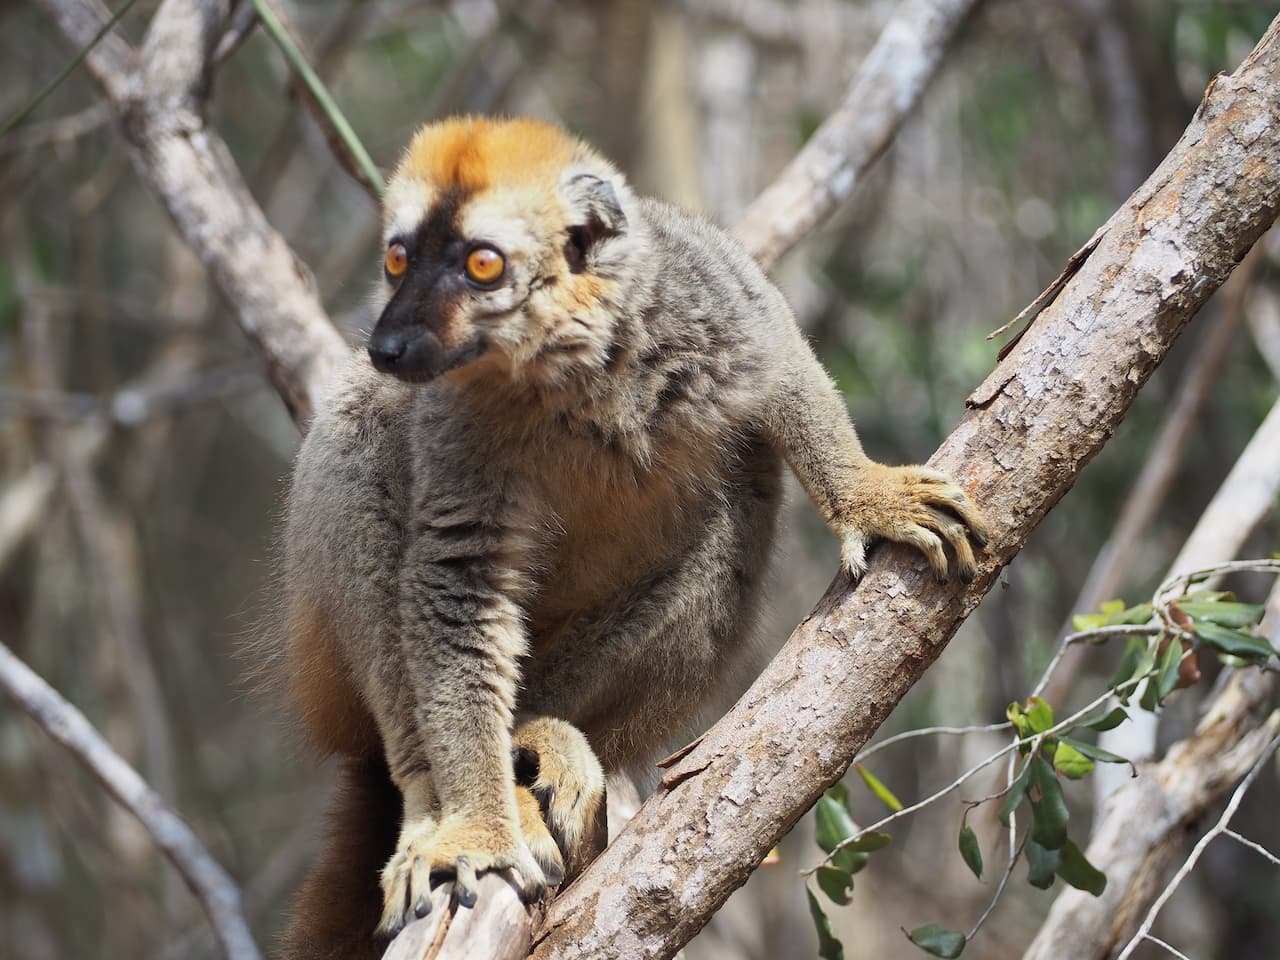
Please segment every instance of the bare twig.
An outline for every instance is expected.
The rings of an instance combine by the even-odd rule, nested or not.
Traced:
[[[0,687],[37,725],[72,754],[118,803],[134,815],[149,833],[200,902],[216,932],[224,955],[230,960],[258,960],[259,953],[240,910],[240,895],[233,881],[203,847],[187,825],[164,805],[161,799],[96,731],[83,714],[56,692],[0,642]]]
[[[977,0],[906,0],[880,35],[840,106],[818,129],[807,144],[766,190],[749,207],[732,232],[767,269],[850,196],[870,166],[883,152],[937,70],[946,47]]]
[[[1138,930],[1119,955],[1117,960],[1127,960],[1143,939],[1147,938],[1157,916],[1179,885],[1194,868],[1204,851],[1213,840],[1226,831],[1241,802],[1266,762],[1272,757],[1280,746],[1280,736],[1276,736],[1262,749],[1252,767],[1233,793],[1217,823],[1201,837],[1186,860],[1151,906]]]

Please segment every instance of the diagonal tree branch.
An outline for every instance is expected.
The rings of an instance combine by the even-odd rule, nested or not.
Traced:
[[[744,698],[669,772],[662,785],[584,876],[552,904],[532,955],[540,959],[669,957],[688,941],[831,783],[930,664],[1038,523],[1110,436],[1144,383],[1189,320],[1275,218],[1280,207],[1280,21],[1279,17],[1235,74],[1213,82],[1184,136],[1154,174],[1102,228],[1097,247],[1007,357],[969,399],[970,411],[930,462],[960,478],[986,512],[994,532],[976,582],[965,589],[936,585],[902,548],[881,548],[878,560],[854,593],[836,582]]]
[[[234,882],[202,846],[193,832],[110,746],[76,707],[69,703],[11,652],[7,646],[0,642],[0,688],[52,738],[66,748],[123,807],[137,817],[195,895],[206,912],[227,960],[258,960],[259,955],[240,908],[240,894]]]
[[[165,207],[180,232],[210,272],[246,334],[267,359],[271,380],[297,422],[305,424],[333,367],[345,355],[346,346],[323,309],[309,271],[269,223],[246,186],[221,138],[206,123],[204,112],[212,81],[210,65],[227,16],[229,0],[166,0],[154,16],[139,55],[117,36],[108,35],[85,60],[90,70],[117,112],[134,167]],[[96,0],[38,0],[73,44],[83,45],[108,17]]]
[[[778,177],[747,209],[732,233],[767,270],[850,197],[872,165],[884,151],[938,69],[947,46],[978,0],[906,0],[882,31],[837,110],[830,115]]]

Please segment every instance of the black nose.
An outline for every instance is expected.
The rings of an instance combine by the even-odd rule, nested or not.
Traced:
[[[368,346],[368,351],[372,362],[375,368],[382,372],[395,372],[399,361],[404,357],[407,347],[407,338],[396,334],[379,336],[375,333]]]

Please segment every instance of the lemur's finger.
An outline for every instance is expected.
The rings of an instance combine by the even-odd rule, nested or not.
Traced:
[[[900,538],[902,542],[912,546],[924,553],[936,578],[939,583],[947,583],[948,565],[941,537],[922,526],[910,523],[902,529]]]
[[[412,906],[414,917],[421,918],[427,916],[431,910],[431,902],[430,863],[426,857],[415,857],[410,872],[410,889],[414,898]]]
[[[930,507],[931,522],[955,551],[957,574],[965,584],[971,583],[976,575],[976,560],[969,544],[965,526],[944,511]]]
[[[455,868],[455,893],[459,904],[464,907],[470,908],[475,906],[478,896],[476,871],[469,858],[460,854],[456,859]]]
[[[383,913],[378,925],[378,930],[389,937],[395,937],[405,925],[409,905],[408,900],[410,890],[407,882],[408,870],[403,855],[397,855],[384,871],[384,884],[387,892]],[[387,877],[391,878],[389,883]]]
[[[936,486],[926,485],[919,488],[920,499],[929,504],[945,507],[956,514],[968,529],[969,534],[980,547],[985,547],[989,540],[988,526],[985,520],[962,489],[944,477]]]
[[[513,865],[515,872],[519,875],[522,899],[527,903],[532,903],[539,899],[548,887],[548,881],[539,865],[527,847],[522,847],[516,856]]]

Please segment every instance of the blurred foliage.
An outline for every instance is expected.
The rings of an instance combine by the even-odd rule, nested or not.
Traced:
[[[296,432],[264,381],[232,375],[257,362],[214,288],[132,170],[114,122],[82,67],[0,146],[0,499],[54,477],[22,536],[0,544],[0,632],[30,664],[79,705],[182,813],[246,888],[246,904],[265,944],[314,849],[330,777],[297,744],[238,652],[269,596],[271,541]],[[778,278],[848,398],[868,451],[887,462],[927,458],[995,360],[986,334],[1028,303],[1176,141],[1214,72],[1234,69],[1276,13],[1262,0],[1073,0],[1058,4],[987,0],[917,111],[849,207],[779,268]],[[417,123],[459,111],[553,116],[610,152],[642,190],[681,200],[730,222],[830,111],[895,4],[888,0],[787,0],[785,36],[753,36],[725,3],[308,0],[277,5],[375,161],[387,171]],[[5,709],[0,727],[0,958],[213,956],[200,914],[138,830],[32,728]],[[1206,308],[1110,443],[1035,535],[929,676],[905,700],[888,727],[985,721],[1022,697],[1050,654],[1207,327],[1222,318],[1221,297]],[[365,298],[378,273],[377,208],[334,160],[274,44],[258,29],[218,67],[210,116],[260,203],[314,273],[327,307],[354,343],[370,323]],[[832,920],[850,958],[901,955],[900,932],[923,916],[972,916],[988,896],[955,853],[954,822],[929,812],[911,820],[860,877],[853,903]],[[1243,325],[1173,487],[1122,588],[1126,595],[1148,594],[1275,396],[1275,381]],[[1275,952],[1280,876],[1245,849],[1226,849],[1208,857],[1160,934],[1193,955],[1259,960]],[[813,862],[812,831],[800,829],[692,948],[689,957],[813,957],[818,949],[795,867]],[[820,593],[834,571],[835,544],[805,504],[789,514],[764,635],[777,644]],[[74,55],[33,5],[0,6],[0,118],[14,116]],[[876,763],[876,775],[906,798],[953,777],[993,742],[978,736],[964,746],[923,744]],[[1048,907],[1047,895],[1015,890],[965,956],[1016,957]],[[136,424],[85,415],[125,389],[166,387],[180,395]],[[1239,814],[1241,831],[1276,846],[1272,774]],[[77,506],[64,483],[68,464],[87,469],[98,503]],[[1254,303],[1280,297],[1274,253],[1253,273]],[[121,25],[137,44],[158,3],[140,0]],[[1195,717],[1192,696],[1166,713],[1166,736],[1184,733]],[[859,823],[880,817],[879,801],[862,789],[849,799]],[[1273,517],[1245,550],[1268,555],[1280,531]],[[181,390],[199,374],[220,385],[209,395]],[[1090,661],[1085,681],[1102,682],[1114,664]],[[979,841],[988,845],[993,823],[973,817]],[[96,561],[86,546],[95,534],[107,545]]]

